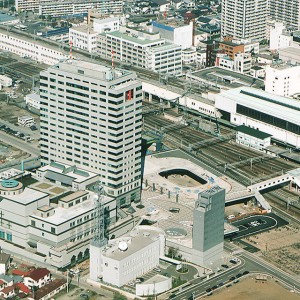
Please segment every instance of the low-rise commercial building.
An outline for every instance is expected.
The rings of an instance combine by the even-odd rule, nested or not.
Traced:
[[[79,26],[71,28],[70,27],[69,34],[69,41],[72,42],[72,46],[93,53],[97,51],[97,39],[98,33],[94,31],[91,27],[86,25],[81,25],[83,26]]]
[[[282,96],[289,97],[300,92],[299,82],[300,78],[300,66],[293,66],[285,64],[278,65],[274,64],[276,65],[266,66],[265,87],[265,91],[277,95]]]
[[[271,135],[260,131],[256,129],[243,125],[241,125],[236,128],[236,142],[243,145],[254,149],[257,150],[263,151],[267,147],[271,145]]]

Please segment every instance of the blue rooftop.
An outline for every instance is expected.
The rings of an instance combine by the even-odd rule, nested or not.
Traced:
[[[171,31],[173,32],[174,30],[174,28],[170,26],[163,24],[153,21],[152,24],[153,26],[164,30]]]
[[[2,13],[0,13],[0,24],[3,23],[9,22],[19,19],[16,17],[12,16]]]

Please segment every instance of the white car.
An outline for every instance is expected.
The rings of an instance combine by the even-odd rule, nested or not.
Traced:
[[[230,215],[226,218],[229,220],[235,218],[235,215]]]

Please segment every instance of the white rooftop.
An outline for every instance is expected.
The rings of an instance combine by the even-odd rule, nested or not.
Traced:
[[[147,246],[153,243],[159,238],[159,234],[164,234],[163,230],[159,228],[151,226],[145,226],[141,225],[136,227],[131,231],[130,236],[124,236],[120,238],[114,240],[110,240],[108,246],[104,250],[103,255],[112,259],[120,261],[125,258],[133,254]],[[120,251],[120,244],[123,246],[125,242],[127,247],[125,251]]]
[[[72,219],[82,215],[87,212],[91,211],[94,209],[95,205],[93,200],[86,200],[86,201],[68,208],[57,207],[55,208],[55,212],[52,216],[45,218],[41,217],[37,215],[34,215],[35,218],[40,220],[45,221],[54,225],[58,225]]]
[[[185,194],[185,197],[190,198],[197,199],[199,192],[206,190],[212,186],[216,184],[224,188],[227,192],[231,189],[231,185],[225,181],[221,178],[217,176],[197,165],[189,160],[181,158],[173,157],[162,157],[162,158],[155,156],[146,156],[144,174],[144,178],[148,180],[148,182],[153,182],[157,185],[166,189],[174,193]],[[184,169],[189,171],[198,176],[208,182],[204,184],[199,183],[198,185],[192,187],[188,186],[179,185],[172,182],[166,178],[158,174],[163,171],[171,170],[173,169]]]
[[[29,188],[25,188],[22,193],[14,195],[5,195],[4,198],[17,202],[21,204],[25,204],[25,205],[36,201],[43,198],[48,197],[48,194],[38,191],[34,189]]]
[[[93,19],[93,22],[96,23],[101,24],[105,24],[109,22],[111,22],[118,21],[119,19],[119,17],[113,17],[109,18],[97,19],[99,18],[95,19]]]
[[[217,97],[223,96],[229,98],[233,100],[237,103],[244,105],[248,107],[271,115],[291,122],[300,125],[300,101],[295,99],[285,97],[276,95],[257,89],[250,87],[240,87],[238,88],[232,89],[221,92]]]
[[[86,61],[73,59],[74,60],[68,60],[60,63],[59,65],[59,69],[64,70],[70,71],[69,67],[70,65],[75,66],[80,68],[85,69],[91,70],[103,73],[111,70],[111,68],[100,64],[97,64]]]
[[[70,28],[71,31],[77,31],[82,33],[93,34],[97,34],[97,32],[96,32],[88,25],[81,25],[79,26],[78,26]]]
[[[32,93],[25,96],[32,99],[34,100],[39,101],[40,101],[40,96],[38,94]]]
[[[90,172],[91,171],[88,172],[78,168],[76,169],[80,172],[76,173],[73,172],[75,171],[66,172],[65,173],[63,168],[59,168],[53,165],[48,165],[41,167],[37,170],[42,172],[53,171],[51,172],[62,174],[69,177],[74,178],[74,182],[79,182],[77,183],[83,182],[91,178],[98,176],[98,174]],[[66,168],[64,169],[71,168],[72,166],[60,163],[57,164]],[[85,174],[87,176],[84,176],[79,173],[84,172],[81,174]]]

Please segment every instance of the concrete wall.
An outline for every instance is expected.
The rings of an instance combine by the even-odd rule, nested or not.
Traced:
[[[156,295],[164,292],[172,288],[172,278],[168,278],[166,277],[164,281],[153,283],[136,284],[136,295],[141,296]]]

